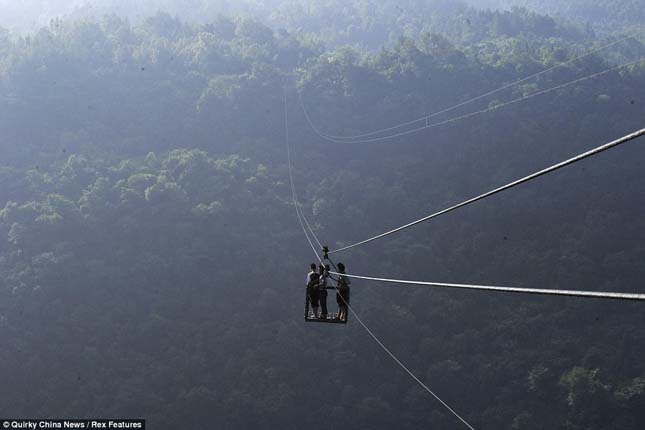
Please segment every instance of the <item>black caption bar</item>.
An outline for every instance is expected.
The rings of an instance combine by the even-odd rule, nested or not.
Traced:
[[[44,429],[81,429],[85,430],[100,429],[112,430],[125,429],[129,429],[138,430],[145,429],[145,419],[4,419],[0,418],[0,430],[9,429],[29,429],[33,430]]]

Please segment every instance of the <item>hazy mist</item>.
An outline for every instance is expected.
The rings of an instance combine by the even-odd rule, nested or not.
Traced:
[[[149,429],[466,429],[466,425],[418,384],[421,380],[477,430],[641,430],[645,428],[645,322],[643,302],[452,289],[352,279],[350,296],[336,295],[343,282],[331,279],[327,297],[308,274],[325,245],[335,251],[429,215],[642,128],[645,115],[645,39],[640,31],[644,2],[628,0],[488,0],[464,2],[447,0],[99,1],[0,1],[0,419],[73,418],[145,418]],[[642,137],[480,201],[331,256],[333,263],[344,262],[348,274],[447,283],[636,294],[645,292],[645,142]],[[324,299],[332,315],[349,299],[351,308],[347,325],[305,320],[305,304]]]

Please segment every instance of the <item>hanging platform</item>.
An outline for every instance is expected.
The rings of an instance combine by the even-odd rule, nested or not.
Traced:
[[[305,310],[304,314],[306,322],[318,323],[333,324],[347,324],[347,314],[344,319],[338,319],[338,313],[334,312],[335,313],[329,312],[326,318],[322,317],[315,318],[312,310],[310,304],[310,298],[308,293],[306,290],[305,295]],[[326,287],[326,290],[331,290],[336,291],[336,287]],[[329,296],[334,297],[330,294]]]

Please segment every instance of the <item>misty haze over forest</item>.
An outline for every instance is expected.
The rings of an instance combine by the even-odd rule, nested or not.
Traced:
[[[538,13],[543,13],[603,32],[608,32],[629,26],[642,26],[645,19],[645,6],[641,0],[618,0],[601,2],[594,0],[571,0],[566,2],[551,0],[406,0],[386,1],[364,0],[360,1],[280,0],[255,1],[251,0],[142,0],[26,0],[20,1],[0,0],[0,26],[19,32],[37,31],[41,26],[47,26],[52,19],[59,18],[67,19],[98,18],[106,14],[115,14],[137,24],[160,11],[189,22],[202,23],[212,22],[222,15],[251,17],[275,28],[285,28],[291,31],[301,31],[323,36],[319,30],[321,26],[338,25],[338,32],[351,31],[350,25],[364,30],[374,26],[374,14],[387,18],[389,26],[377,29],[382,33],[410,31],[409,25],[422,25],[432,30],[437,24],[437,10],[462,15],[468,6],[477,9],[495,9],[507,11],[519,7]],[[376,11],[372,16],[358,15],[362,11]]]
[[[642,0],[316,0],[216,1],[133,0],[0,1],[0,388],[0,418],[143,418],[151,429],[467,429],[466,422],[477,430],[642,430],[645,426],[645,302],[466,290],[352,279],[348,324],[306,322],[302,308],[314,298],[309,269],[322,245],[330,246],[332,261],[345,263],[348,273],[383,278],[554,290],[645,294],[645,138],[636,139],[477,202],[366,243],[361,241],[441,210],[645,127],[645,5]],[[342,310],[333,282],[326,301],[332,313]],[[424,383],[458,414],[459,418],[421,387]]]

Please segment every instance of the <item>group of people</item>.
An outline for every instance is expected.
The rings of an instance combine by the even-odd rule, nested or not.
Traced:
[[[313,312],[313,319],[328,319],[327,298],[327,290],[331,282],[330,283],[329,265],[322,265],[318,266],[312,262],[306,281],[307,293]],[[346,321],[350,297],[350,288],[351,280],[346,276],[342,276],[345,272],[345,267],[342,262],[337,265],[340,275],[337,280],[336,291],[336,299],[339,309],[336,319]]]

